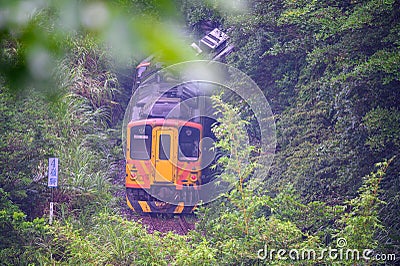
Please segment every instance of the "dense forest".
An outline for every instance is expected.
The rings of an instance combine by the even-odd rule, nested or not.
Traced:
[[[72,1],[18,0],[0,2],[0,133],[0,265],[7,265],[233,265],[354,265],[397,264],[400,260],[400,41],[400,1],[392,0],[336,1],[264,0],[154,0]],[[185,235],[155,232],[151,234],[141,224],[122,215],[121,209],[125,207],[125,196],[117,196],[124,188],[124,158],[121,136],[124,113],[132,93],[132,78],[136,65],[149,54],[157,53],[167,65],[195,59],[189,44],[215,27],[222,29],[230,36],[235,49],[224,61],[245,73],[261,88],[274,113],[277,143],[272,167],[252,163],[244,173],[234,165],[241,165],[241,158],[254,155],[254,147],[237,147],[248,134],[242,125],[248,117],[243,115],[243,122],[231,119],[232,112],[246,114],[246,107],[239,102],[223,102],[217,96],[214,103],[223,116],[218,131],[221,148],[240,150],[240,156],[224,156],[220,163],[231,169],[220,177],[234,182],[234,187],[216,200],[198,209],[196,213],[196,229]],[[57,189],[47,187],[47,164],[50,157],[59,157],[60,181]],[[265,176],[264,182],[252,181],[251,176],[255,168]],[[49,223],[49,201],[55,202],[53,222]],[[305,251],[309,256],[312,249],[314,256],[300,257]],[[232,138],[232,127],[238,130]]]

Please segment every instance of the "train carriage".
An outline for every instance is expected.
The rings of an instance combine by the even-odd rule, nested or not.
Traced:
[[[126,196],[128,207],[139,213],[191,213],[199,202],[201,185],[210,180],[210,159],[205,166],[204,155],[210,150],[210,146],[204,145],[202,140],[214,138],[211,127],[215,120],[208,117],[210,102],[206,103],[204,99],[205,93],[195,83],[181,84],[173,87],[168,80],[172,78],[168,72],[167,76],[160,75],[160,64],[153,57],[149,57],[138,65],[136,70],[133,89],[135,99],[131,100],[129,120],[126,126],[126,146],[125,150],[126,162]],[[211,60],[217,60],[228,54],[234,47],[227,45],[228,36],[218,29],[214,29],[199,42],[200,46],[192,44],[197,52],[207,49]]]

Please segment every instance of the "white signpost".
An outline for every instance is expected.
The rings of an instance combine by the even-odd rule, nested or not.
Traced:
[[[53,220],[54,210],[54,203],[52,202],[50,202],[50,206],[49,213],[50,217],[49,215],[49,224],[51,225]]]
[[[49,223],[51,226],[53,219],[54,212],[53,193],[53,188],[56,188],[58,185],[58,158],[49,158],[48,173],[48,187],[52,188],[51,189],[51,199],[49,211]]]

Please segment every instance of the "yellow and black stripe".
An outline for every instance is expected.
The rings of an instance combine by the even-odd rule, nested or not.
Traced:
[[[164,202],[156,201],[129,200],[126,196],[127,204],[130,208],[136,212],[141,214],[148,213],[162,213],[181,214],[185,213],[186,214],[191,213],[195,210],[196,206],[185,206],[183,201],[178,203],[180,204],[176,205],[170,204]]]

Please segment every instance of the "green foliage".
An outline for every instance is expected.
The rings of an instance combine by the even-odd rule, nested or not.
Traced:
[[[378,107],[379,108],[374,109],[367,113],[363,119],[368,132],[368,138],[366,143],[371,149],[375,150],[380,151],[386,148],[393,148],[398,150],[400,143],[400,112],[394,108],[386,109]]]
[[[343,215],[343,207],[338,205],[330,206],[323,202],[317,201],[310,202],[306,204],[302,203],[298,194],[291,184],[280,193],[270,200],[269,206],[271,215],[283,221],[290,221],[293,223],[304,233],[317,236],[320,240],[328,240],[334,232],[333,222]]]
[[[216,6],[211,4],[210,1],[206,1],[190,0],[188,1],[180,1],[181,10],[185,17],[186,23],[189,26],[197,28],[197,30],[201,30],[201,22],[212,22],[216,24],[220,24],[222,19],[221,16],[220,11]]]
[[[56,250],[63,252],[58,254],[54,254],[54,258],[61,258],[54,262],[69,264],[83,264],[92,263],[96,264],[131,265],[133,261],[137,265],[154,265],[162,261],[163,250],[157,244],[158,236],[147,234],[145,230],[139,223],[127,221],[119,217],[106,213],[99,213],[93,217],[92,226],[89,230],[85,232],[78,229],[74,229],[71,225],[67,224],[63,226],[57,225],[51,229],[51,233],[54,237],[54,241],[53,245],[56,245]]]
[[[35,244],[42,247],[42,263],[56,264],[60,265],[83,264],[128,265],[208,265],[218,263],[215,256],[216,250],[211,244],[198,234],[194,233],[188,237],[177,235],[173,233],[162,235],[156,232],[152,234],[148,234],[145,228],[138,222],[130,221],[110,212],[100,212],[90,218],[90,225],[84,230],[69,223],[61,224],[58,222],[52,226],[46,228],[46,235],[51,236],[51,241],[42,242],[39,239]]]
[[[381,205],[385,203],[379,199],[380,183],[385,174],[389,165],[394,160],[394,156],[391,160],[376,164],[378,168],[377,172],[372,172],[363,179],[363,184],[358,191],[359,195],[355,198],[347,202],[349,210],[338,222],[342,227],[337,236],[345,239],[348,247],[360,250],[365,249],[375,250],[378,248],[382,250],[382,246],[380,246],[376,238],[378,230],[383,228],[381,220],[379,217],[379,209]],[[348,262],[350,266],[352,262]]]
[[[395,1],[371,1],[358,2],[322,1],[249,1],[250,12],[243,14],[223,14],[223,27],[228,29],[237,50],[228,58],[228,62],[249,74],[263,90],[277,118],[278,149],[275,161],[263,188],[279,194],[290,182],[306,202],[325,201],[332,206],[354,196],[361,183],[359,177],[369,173],[373,164],[398,153],[397,140],[399,134],[396,130],[398,123],[399,90],[398,73],[399,37],[398,33],[399,3]],[[383,184],[385,191],[381,197],[395,201],[390,206],[398,210],[398,202],[395,198],[399,191],[389,184],[397,184],[397,164],[389,174]],[[396,224],[391,208],[382,208],[391,218],[384,222],[390,228]]]
[[[344,261],[320,260],[300,261],[280,260],[276,254],[272,261],[259,261],[256,254],[261,248],[310,249],[321,250],[337,246],[335,239],[346,238],[348,248],[371,248],[384,252],[395,252],[400,239],[399,160],[381,163],[377,172],[370,173],[375,163],[399,154],[399,48],[400,42],[399,1],[247,1],[243,13],[234,8],[244,1],[170,1],[118,0],[113,1],[7,1],[0,4],[2,19],[0,30],[1,43],[0,138],[0,262],[7,265],[49,264],[160,265],[246,265],[260,263],[275,265],[338,264]],[[237,50],[226,59],[229,63],[250,75],[264,91],[276,115],[278,135],[278,146],[274,165],[269,173],[252,158],[257,149],[247,145],[246,127],[250,124],[235,114],[245,114],[245,107],[235,108],[215,99],[224,118],[215,132],[222,140],[217,144],[231,156],[223,156],[219,162],[226,168],[220,179],[232,183],[232,190],[200,211],[197,231],[182,237],[172,233],[149,235],[139,223],[127,221],[115,214],[112,179],[116,174],[115,160],[123,158],[118,142],[120,121],[130,88],[123,91],[115,73],[119,64],[126,65],[155,51],[160,51],[165,62],[176,62],[190,58],[179,40],[183,39],[174,26],[183,19],[199,36],[212,27],[218,26],[227,30]],[[50,228],[41,217],[47,211],[50,192],[46,186],[47,157],[60,157],[60,187],[54,191],[56,222]],[[255,168],[268,177],[262,183],[253,178]],[[183,16],[177,15],[178,4]],[[362,262],[346,261],[351,264]]]
[[[1,110],[1,128],[0,153],[2,162],[2,166],[0,170],[0,182],[1,186],[9,195],[10,199],[18,204],[24,210],[32,210],[33,206],[40,206],[41,197],[40,193],[44,193],[44,187],[38,184],[33,184],[32,181],[39,182],[44,176],[43,161],[49,155],[53,154],[56,141],[52,131],[53,122],[51,118],[51,114],[45,105],[43,97],[34,93],[28,94],[26,99],[18,99],[6,92],[0,92],[1,102],[0,106]],[[30,198],[30,201],[25,201],[28,194]]]
[[[0,231],[2,238],[0,242],[0,259],[4,265],[26,265],[32,263],[38,263],[37,256],[42,256],[41,250],[35,248],[37,241],[42,241],[41,237],[45,237],[46,228],[45,221],[41,218],[37,218],[32,221],[26,221],[26,215],[10,202],[4,206],[4,198],[2,194],[2,199],[0,213]]]

